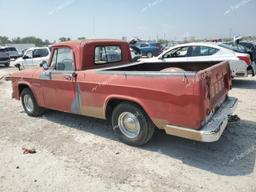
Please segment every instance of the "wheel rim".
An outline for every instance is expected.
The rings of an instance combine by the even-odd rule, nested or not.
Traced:
[[[34,108],[34,104],[32,99],[31,96],[26,94],[25,96],[24,94],[24,97],[23,102],[24,100],[24,105],[27,111],[31,113],[32,111],[33,113]]]
[[[138,119],[135,115],[129,112],[125,112],[121,114],[118,119],[118,125],[121,132],[127,137],[132,139],[135,138],[139,135],[141,127]]]
[[[147,55],[149,58],[153,57],[153,54],[152,53],[148,53]]]

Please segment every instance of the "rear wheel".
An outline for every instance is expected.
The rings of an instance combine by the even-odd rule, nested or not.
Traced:
[[[145,144],[152,138],[155,128],[154,124],[152,122],[147,115],[141,108],[136,105],[131,103],[126,102],[118,105],[114,110],[112,114],[112,122],[113,130],[115,134],[118,138],[121,141],[129,145],[136,146],[140,146]]]
[[[6,63],[5,66],[5,67],[9,67],[10,65],[10,63]]]
[[[21,95],[21,99],[23,107],[26,113],[30,116],[37,117],[43,114],[44,110],[43,108],[39,107],[33,94],[30,89],[26,88],[22,90]]]

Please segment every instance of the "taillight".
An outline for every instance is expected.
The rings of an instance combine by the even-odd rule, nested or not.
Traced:
[[[250,65],[251,64],[251,60],[249,56],[238,56],[239,59],[245,61],[247,65]]]

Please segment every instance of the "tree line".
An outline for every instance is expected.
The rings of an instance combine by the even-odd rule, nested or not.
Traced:
[[[42,38],[38,38],[33,36],[23,37],[25,38],[17,37],[12,39],[8,39],[10,38],[6,36],[0,36],[0,45],[13,44],[33,44],[37,46],[46,46],[50,45],[54,43],[56,43],[56,41],[52,41],[52,42],[47,39],[45,40],[40,39]],[[57,40],[60,42],[68,41],[72,39],[69,37],[61,37]],[[79,37],[78,40],[87,39],[84,37]]]
[[[0,45],[11,44],[33,44],[36,46],[47,46],[56,43],[56,41],[52,41],[52,42],[46,39],[47,40],[41,40],[43,39],[32,36],[24,37],[25,38],[18,37],[11,39],[10,39],[6,36],[0,36]],[[205,41],[205,39],[198,39],[194,37],[192,37],[188,39],[186,38],[180,43],[185,42]],[[172,41],[160,39],[156,42],[163,44],[168,44],[176,41]],[[250,41],[256,41],[256,36],[247,36],[242,39],[244,39]],[[69,41],[72,39],[69,37],[60,37],[58,40],[60,42]],[[231,41],[232,39],[227,38],[225,39],[221,39],[224,41]],[[81,40],[86,39],[85,37],[79,37],[78,40]]]

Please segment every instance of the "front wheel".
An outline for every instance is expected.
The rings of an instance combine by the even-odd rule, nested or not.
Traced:
[[[43,108],[39,107],[34,96],[30,89],[26,88],[21,92],[21,99],[23,107],[26,113],[30,116],[36,117],[40,116],[44,112]]]
[[[152,122],[145,112],[139,107],[137,105],[130,103],[126,102],[118,105],[114,110],[112,116],[112,122],[113,130],[115,134],[118,138],[121,141],[129,145],[136,146],[140,146],[145,144],[152,138],[155,128],[154,124]]]

